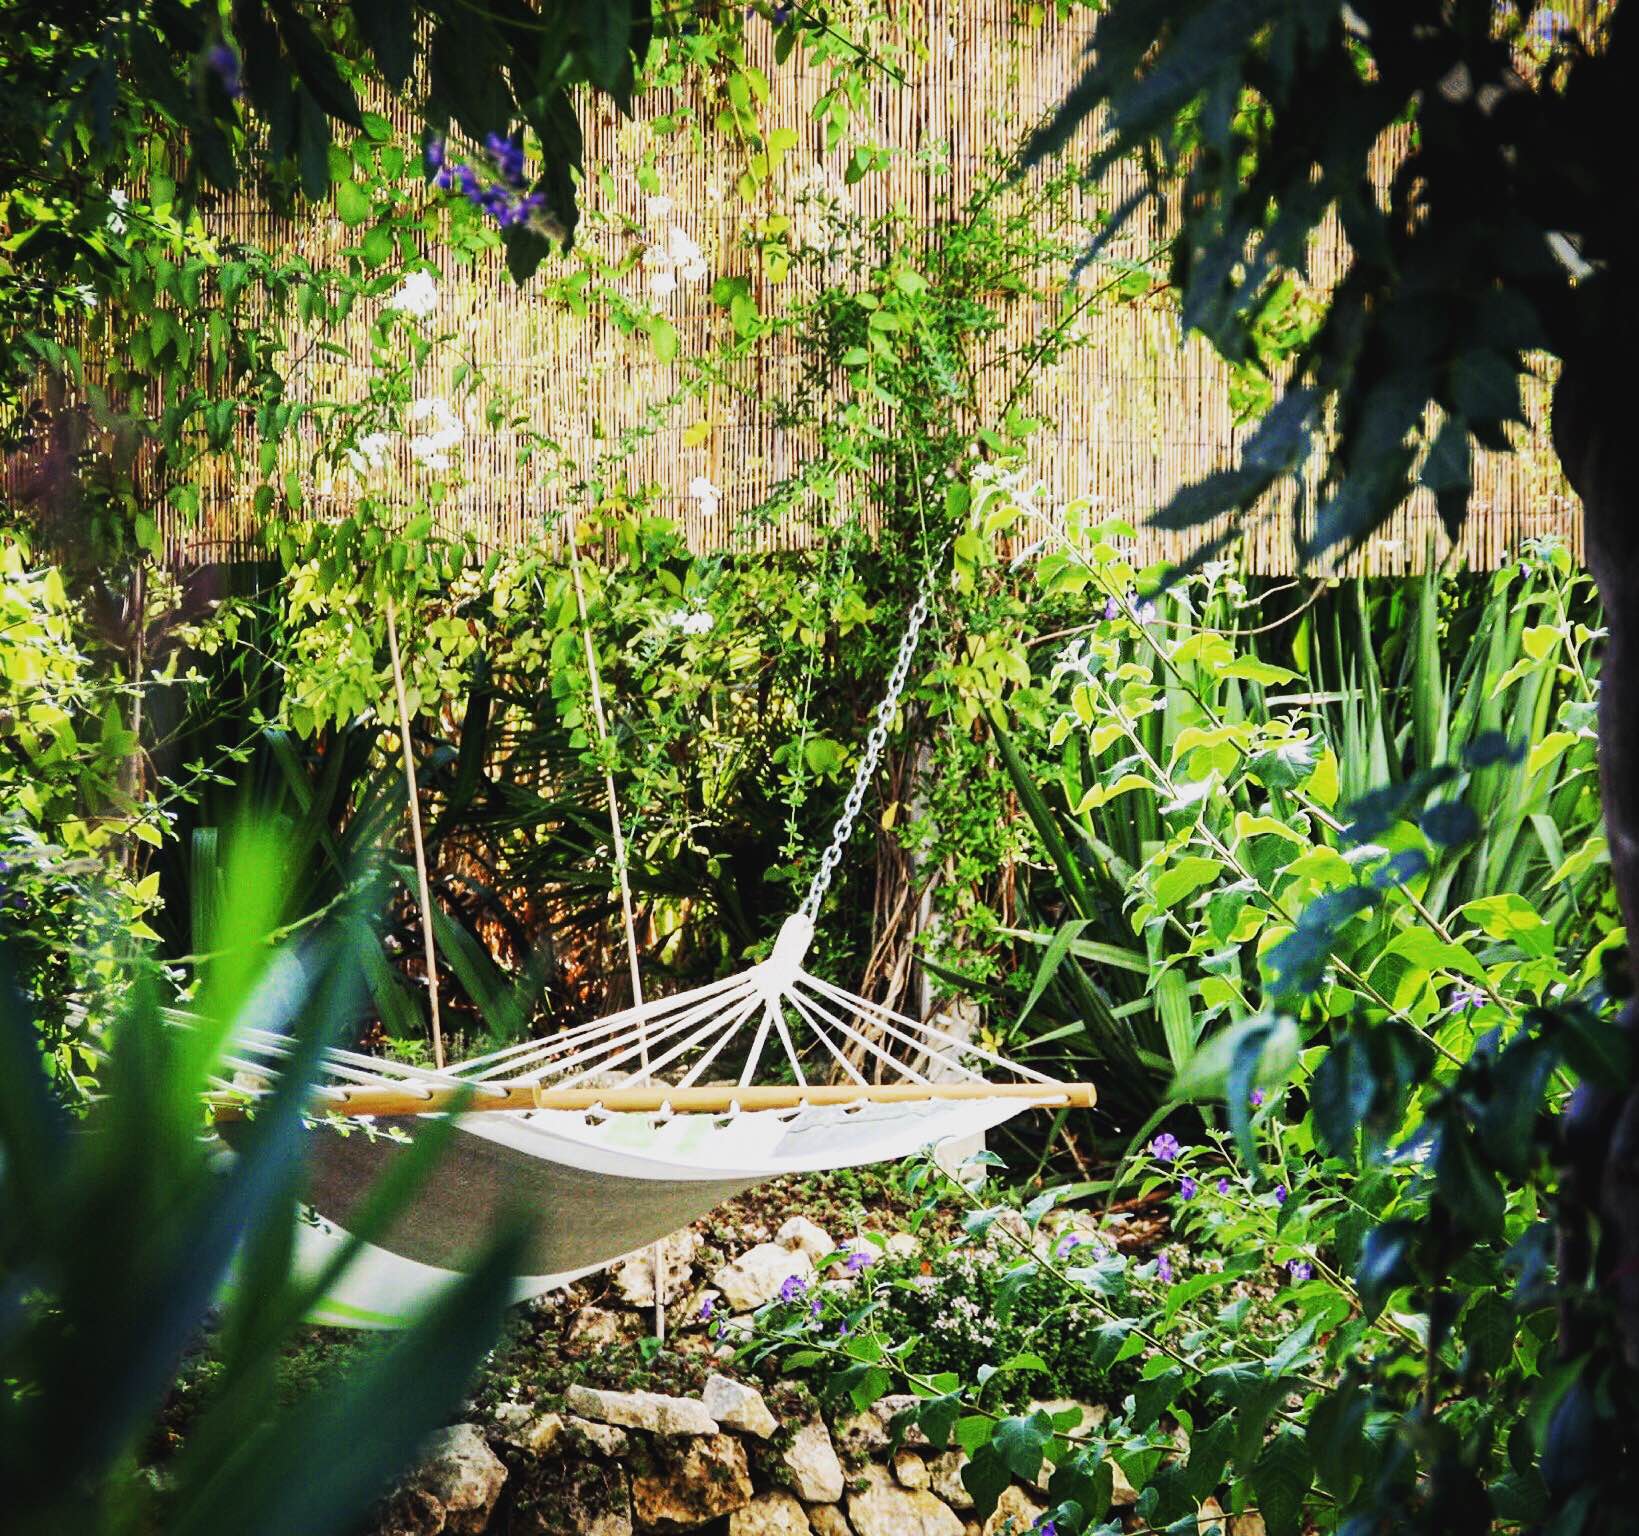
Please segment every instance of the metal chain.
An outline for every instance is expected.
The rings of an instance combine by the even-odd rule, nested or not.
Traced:
[[[879,764],[891,724],[903,692],[920,632],[930,610],[934,573],[930,567],[908,616],[907,625],[885,692],[878,705],[861,760],[826,849],[799,912],[810,920],[815,919],[854,827],[867,789]]]

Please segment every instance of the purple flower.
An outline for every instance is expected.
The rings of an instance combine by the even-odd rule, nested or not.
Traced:
[[[1182,1149],[1180,1143],[1171,1133],[1162,1133],[1152,1140],[1149,1149],[1151,1153],[1158,1161],[1169,1162],[1178,1157]]]
[[[776,4],[771,7],[770,20],[777,25],[782,25],[789,21],[793,14],[793,5]]]
[[[1274,1190],[1274,1197],[1277,1205],[1283,1206],[1287,1201],[1289,1192],[1284,1184],[1277,1184]]]
[[[1226,1197],[1230,1194],[1230,1183],[1228,1179],[1220,1177],[1216,1183],[1216,1191],[1219,1196]]]
[[[1038,1536],[1058,1536],[1058,1529],[1054,1520],[1047,1519],[1034,1528]]]
[[[1056,1245],[1055,1256],[1061,1259],[1065,1257],[1082,1244],[1083,1240],[1080,1236],[1074,1233],[1069,1233],[1062,1237]]]
[[[840,1335],[848,1335],[851,1331],[847,1318],[839,1319],[837,1330]]]
[[[1179,1188],[1180,1198],[1184,1201],[1192,1200],[1196,1196],[1199,1187],[1197,1181],[1192,1177],[1185,1175],[1180,1179]]]
[[[709,1322],[713,1318],[715,1306],[715,1298],[707,1296],[702,1303],[698,1315],[701,1322]]]
[[[206,56],[208,67],[218,78],[225,94],[231,99],[237,99],[244,93],[240,75],[240,60],[234,49],[223,42],[211,47]]]
[[[1294,1284],[1301,1283],[1312,1278],[1313,1271],[1312,1264],[1307,1261],[1294,1259],[1288,1262],[1287,1268]]]
[[[1450,1005],[1450,1012],[1457,1013],[1476,1010],[1484,1006],[1487,1000],[1484,993],[1476,989],[1461,989],[1453,994]]]
[[[822,1314],[822,1302],[817,1296],[811,1301],[810,1312],[811,1316],[816,1320],[820,1318]]]
[[[1560,11],[1544,7],[1534,15],[1529,28],[1530,34],[1537,41],[1550,44],[1558,41],[1571,30],[1569,21]]]
[[[1116,599],[1111,595],[1106,601],[1103,611],[1103,617],[1106,621],[1113,620],[1119,615],[1120,609]]]
[[[1252,1108],[1259,1108],[1265,1103],[1265,1096],[1262,1090],[1254,1088],[1249,1095],[1249,1101]]]
[[[524,163],[524,154],[520,145],[498,133],[492,132],[486,136],[486,147],[501,174],[516,186],[521,186]]]
[[[874,1256],[863,1250],[855,1250],[847,1259],[844,1266],[845,1273],[851,1276],[856,1275],[874,1263]]]
[[[1158,1256],[1157,1263],[1157,1277],[1163,1282],[1169,1284],[1173,1281],[1173,1273],[1169,1258],[1163,1253]]]
[[[805,1281],[797,1275],[789,1275],[780,1287],[778,1294],[780,1300],[787,1303],[794,1302],[803,1296],[807,1289]]]
[[[424,161],[428,169],[437,170],[445,165],[445,145],[443,140],[435,137],[428,140],[424,149]]]

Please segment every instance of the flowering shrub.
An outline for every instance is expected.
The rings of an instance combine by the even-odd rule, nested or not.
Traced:
[[[1008,1361],[1020,1362],[995,1379],[991,1400],[1011,1407],[1033,1398],[1074,1398],[1088,1402],[1104,1401],[1130,1383],[1132,1368],[1102,1363],[1096,1337],[1107,1316],[1063,1291],[1048,1274],[1018,1274],[1015,1251],[977,1236],[971,1242],[923,1257],[883,1257],[868,1273],[868,1291],[875,1304],[868,1325],[898,1346],[907,1369],[929,1375],[950,1372],[974,1381]],[[1056,1257],[1097,1278],[1100,1293],[1122,1308],[1136,1308],[1146,1286],[1132,1282],[1126,1261],[1110,1247],[1070,1238]]]

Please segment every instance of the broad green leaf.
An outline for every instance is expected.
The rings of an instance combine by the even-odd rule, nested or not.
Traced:
[[[1275,1435],[1251,1469],[1250,1482],[1270,1536],[1298,1536],[1305,1501],[1311,1485],[1312,1465],[1309,1448],[1302,1432],[1294,1428],[1285,1428]]]
[[[371,198],[366,188],[351,178],[338,182],[336,189],[336,203],[338,216],[344,225],[350,228],[358,226],[370,218],[372,210]]]
[[[1215,859],[1199,855],[1182,855],[1167,867],[1153,880],[1152,893],[1155,903],[1162,908],[1171,908],[1213,880],[1224,867]]]

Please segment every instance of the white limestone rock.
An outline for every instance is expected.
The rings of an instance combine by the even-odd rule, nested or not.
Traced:
[[[625,1303],[631,1307],[652,1307],[654,1302],[654,1244],[619,1261],[609,1270],[610,1278]],[[676,1298],[689,1284],[692,1277],[692,1265],[699,1241],[693,1230],[686,1228],[662,1240],[664,1279],[664,1293],[668,1300]]]
[[[631,1483],[632,1504],[638,1526],[644,1530],[669,1533],[691,1530],[739,1510],[751,1502],[754,1491],[743,1441],[732,1435],[721,1434],[683,1439],[664,1439],[654,1442],[654,1459],[633,1477]]]
[[[874,1465],[867,1469],[867,1487],[849,1495],[847,1507],[849,1520],[858,1536],[963,1536],[963,1523],[953,1511],[933,1494],[925,1490],[908,1490],[897,1485],[885,1468]]]
[[[886,1450],[889,1442],[888,1434],[882,1422],[873,1411],[866,1410],[838,1420],[832,1427],[833,1440],[842,1455],[856,1461],[868,1459],[873,1453]]]
[[[793,1489],[804,1502],[834,1503],[842,1498],[845,1488],[845,1477],[828,1430],[823,1420],[816,1416],[798,1430],[782,1458],[791,1475]]]
[[[795,1215],[784,1222],[775,1234],[775,1241],[788,1250],[804,1252],[813,1264],[837,1250],[829,1235],[815,1223],[805,1216]]]
[[[805,1251],[788,1249],[779,1243],[764,1243],[749,1249],[736,1260],[718,1270],[710,1280],[731,1309],[738,1313],[750,1312],[775,1299],[787,1281],[794,1278],[806,1287],[813,1277],[813,1262]]]
[[[613,1460],[624,1456],[630,1451],[631,1441],[626,1431],[618,1427],[571,1415],[564,1424],[563,1437],[569,1447],[583,1455],[600,1457]]]
[[[930,1488],[930,1476],[928,1468],[922,1457],[909,1450],[901,1450],[893,1458],[893,1470],[896,1478],[902,1487],[914,1490]]]
[[[1045,1511],[1016,1486],[1009,1486],[1002,1493],[995,1509],[982,1528],[982,1536],[1014,1536],[1031,1531]]]
[[[573,1413],[600,1423],[641,1430],[663,1436],[711,1435],[718,1432],[718,1425],[701,1400],[640,1391],[626,1392],[599,1390],[576,1384],[566,1392],[566,1404]]]
[[[967,1453],[954,1448],[931,1459],[927,1464],[930,1490],[955,1509],[964,1511],[972,1508],[974,1502],[961,1478],[962,1469],[970,1462]]]
[[[757,1495],[747,1505],[729,1515],[728,1536],[810,1536],[812,1528],[803,1506],[789,1493],[776,1489]]]
[[[854,1536],[854,1532],[840,1506],[836,1504],[816,1504],[808,1507],[807,1512],[810,1527],[815,1536]]]
[[[722,1428],[751,1434],[766,1439],[779,1427],[761,1392],[752,1387],[716,1373],[707,1378],[701,1398],[706,1409]]]
[[[479,1536],[487,1524],[507,1478],[507,1469],[491,1449],[482,1431],[474,1424],[461,1424],[439,1431],[424,1444],[419,1462],[385,1503],[380,1529],[385,1533],[445,1533],[449,1536]]]

